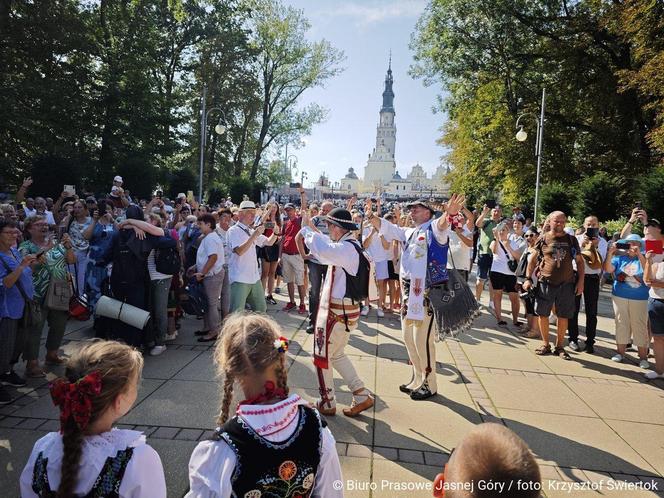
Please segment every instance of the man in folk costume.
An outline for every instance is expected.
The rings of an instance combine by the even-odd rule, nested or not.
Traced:
[[[344,416],[354,417],[374,406],[374,398],[359,377],[350,359],[345,352],[345,347],[349,339],[349,333],[356,329],[360,315],[360,301],[368,294],[368,280],[369,262],[366,254],[357,241],[353,238],[351,230],[357,230],[357,225],[352,222],[352,216],[347,209],[337,208],[330,211],[324,218],[328,225],[329,237],[315,230],[307,213],[303,212],[301,234],[312,255],[322,264],[328,267],[321,293],[314,334],[314,364],[316,368],[319,382],[320,399],[317,404],[318,411],[327,416],[336,414],[336,403],[332,368],[338,371],[354,395],[351,407],[343,409]]]
[[[367,205],[366,214],[372,224],[389,240],[400,240],[404,245],[400,273],[402,296],[401,324],[404,340],[413,370],[412,381],[399,387],[414,400],[422,400],[432,397],[437,393],[435,339],[436,334],[443,336],[457,333],[470,325],[477,310],[477,303],[465,284],[456,274],[455,270],[447,270],[449,220],[461,210],[465,200],[463,196],[454,194],[448,203],[442,216],[434,219],[434,210],[426,200],[419,200],[407,205],[415,227],[399,227],[372,214],[370,200]]]

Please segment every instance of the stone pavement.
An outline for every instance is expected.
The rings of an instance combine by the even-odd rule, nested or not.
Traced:
[[[427,487],[446,462],[450,452],[473,426],[486,420],[504,424],[524,438],[539,459],[544,480],[544,496],[584,496],[599,493],[610,496],[664,496],[664,381],[647,382],[633,360],[620,365],[611,362],[613,325],[610,296],[602,292],[596,355],[570,352],[574,361],[534,355],[538,341],[521,338],[518,334],[497,328],[493,317],[484,312],[461,340],[437,344],[439,394],[428,401],[413,402],[397,388],[410,377],[406,350],[401,339],[398,317],[388,314],[381,320],[372,312],[352,335],[347,350],[368,387],[378,395],[374,409],[353,420],[340,415],[327,419],[337,441],[347,497],[431,497]],[[150,444],[161,454],[170,496],[181,497],[187,490],[187,461],[197,441],[209,436],[218,410],[220,388],[213,369],[211,347],[196,342],[193,332],[201,322],[187,318],[175,343],[160,357],[147,357],[138,401],[120,425],[145,431]],[[31,380],[26,388],[14,390],[20,397],[12,404],[0,407],[0,484],[4,497],[18,496],[17,480],[35,440],[58,427],[58,415],[51,402],[46,381]],[[270,306],[269,312],[280,324],[291,341],[289,353],[289,383],[293,390],[312,400],[317,395],[317,383],[311,360],[311,337],[304,332],[304,318],[298,314],[280,312],[284,299],[279,297],[279,306]],[[70,323],[63,349],[67,352],[92,335],[88,323]],[[347,387],[337,382],[340,404],[348,404],[351,397]],[[658,492],[640,489],[657,485]]]

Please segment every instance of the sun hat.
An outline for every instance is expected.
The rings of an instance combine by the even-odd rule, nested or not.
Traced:
[[[407,204],[406,203],[406,208],[410,209],[410,208],[414,207],[419,206],[423,207],[429,210],[432,214],[436,212],[435,211],[425,199],[419,199],[414,201]]]
[[[243,200],[240,204],[239,208],[240,210],[251,209],[256,209],[255,203],[253,201],[247,200]]]
[[[118,175],[119,176],[115,176],[113,180],[115,182],[123,183],[123,181],[122,177]]]
[[[637,234],[631,234],[622,239],[618,240],[618,244],[619,243],[627,244],[635,242],[638,243],[641,248],[643,247],[643,241],[641,237]]]

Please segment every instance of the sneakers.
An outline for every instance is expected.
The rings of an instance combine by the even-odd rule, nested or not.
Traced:
[[[385,315],[384,311],[380,308],[377,308],[376,311],[378,317],[384,317]]]
[[[354,396],[351,406],[343,409],[343,415],[350,417],[355,417],[359,415],[363,411],[369,409],[374,406],[374,398],[369,394],[363,402],[357,403]]]
[[[0,385],[0,405],[8,404],[12,402],[12,397],[10,393],[4,387]],[[653,372],[648,372],[651,373],[655,373]]]
[[[178,334],[177,330],[170,334],[166,334],[164,337],[164,341],[171,341],[175,340],[178,336]]]
[[[424,382],[417,390],[413,390],[410,394],[410,398],[413,400],[424,400],[429,398],[435,395],[437,393],[432,392],[429,387],[427,382]]]
[[[639,367],[643,369],[649,369],[650,367],[650,365],[647,359],[641,359],[639,363]]]
[[[281,291],[280,287],[275,287],[274,290],[275,293],[280,294],[281,292]]]
[[[293,302],[288,302],[282,309],[282,311],[288,312],[296,308],[298,306]]]
[[[360,316],[367,316],[369,312],[369,307],[367,306],[362,306],[360,314],[362,315]]]
[[[617,353],[610,359],[613,361],[617,363],[619,363],[623,361],[623,357],[621,354]]]
[[[653,380],[661,378],[664,378],[664,374],[658,374],[655,370],[647,372],[644,375],[646,379]]]
[[[569,348],[574,351],[576,352],[580,350],[580,349],[579,345],[577,341],[569,341]]]
[[[589,354],[594,354],[594,346],[592,345],[586,344],[584,351]]]
[[[300,304],[298,308],[298,314],[307,314],[307,310],[305,304]]]
[[[315,329],[315,328],[314,324],[309,324],[306,329],[306,333],[309,334],[313,334]]]
[[[165,345],[155,345],[150,351],[150,355],[153,356],[157,356],[161,354],[167,349]]]
[[[3,384],[12,386],[17,387],[21,387],[26,385],[26,380],[21,377],[13,371],[0,375],[0,380]]]
[[[273,297],[272,295],[268,295],[265,299],[268,304],[275,305],[277,304],[277,302]]]

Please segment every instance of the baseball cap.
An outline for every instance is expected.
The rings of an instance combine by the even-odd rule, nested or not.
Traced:
[[[240,210],[249,209],[255,209],[256,207],[254,202],[249,200],[245,200],[241,202],[239,208]]]
[[[85,200],[86,204],[93,204],[97,202],[94,196],[87,196]]]
[[[295,209],[295,205],[291,203],[287,203],[284,205],[284,209]]]
[[[649,218],[647,223],[646,226],[655,226],[661,229],[661,224],[659,220],[655,218]]]
[[[177,196],[178,200],[180,198],[186,198],[186,194],[181,192],[182,193],[178,193]]]
[[[123,183],[123,181],[122,177],[118,175],[119,176],[115,176],[113,180],[115,182]]]

